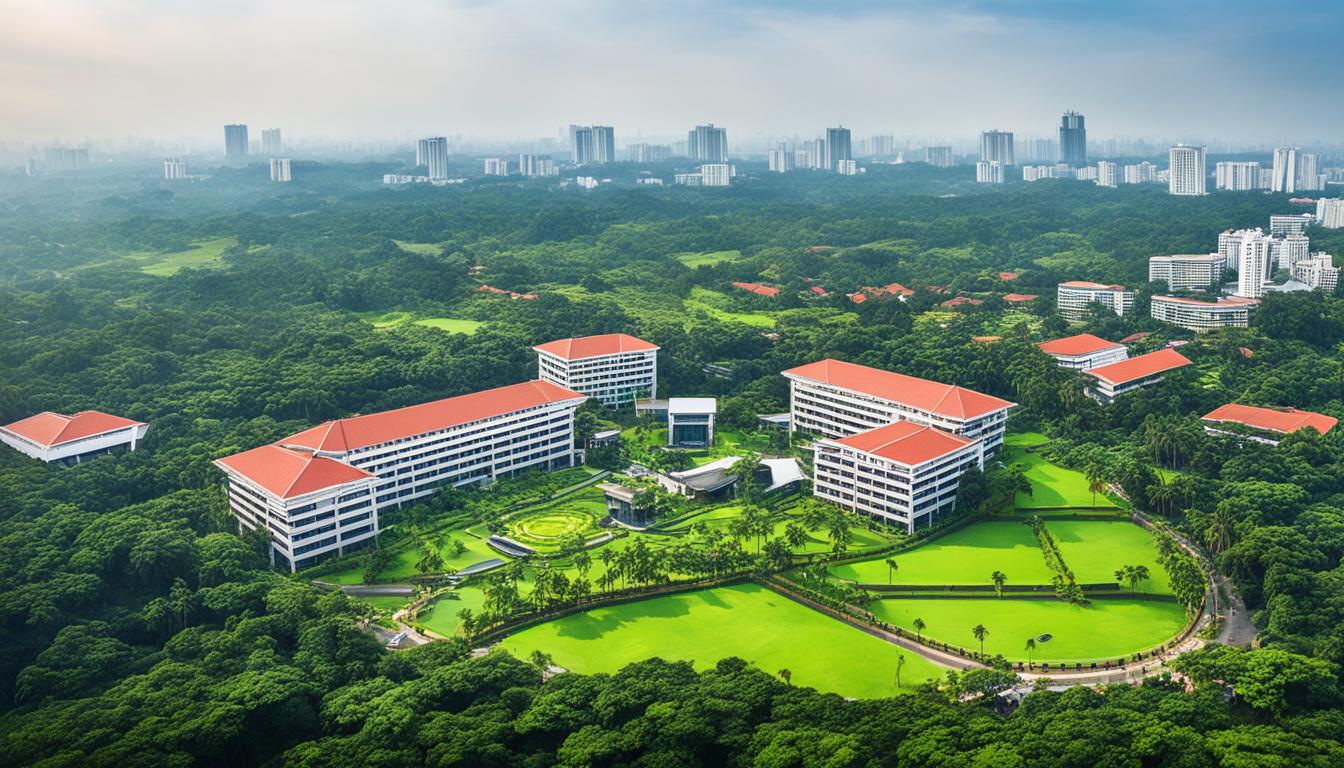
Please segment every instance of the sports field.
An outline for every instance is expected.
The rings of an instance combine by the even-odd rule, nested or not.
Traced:
[[[1121,658],[1158,645],[1180,633],[1186,619],[1183,607],[1174,603],[1138,600],[1094,600],[1086,608],[1055,600],[993,598],[971,599],[938,598],[877,600],[868,606],[879,618],[912,632],[914,618],[924,621],[923,636],[972,650],[980,649],[971,629],[981,623],[989,631],[983,648],[987,654],[1001,654],[1010,660],[1026,661],[1025,640],[1049,633],[1053,637],[1047,642],[1040,642],[1032,657],[1035,661],[1066,662],[1087,662]]]
[[[1066,564],[1079,584],[1115,582],[1114,572],[1125,565],[1144,565],[1150,570],[1151,580],[1138,584],[1138,592],[1171,594],[1167,574],[1157,562],[1157,551],[1152,534],[1138,525],[1125,521],[1097,521],[1047,520],[1046,526],[1055,542]]]
[[[1054,573],[1048,566],[1033,532],[1026,524],[1016,521],[978,522],[893,557],[899,566],[892,578],[893,584],[991,584],[990,575],[997,570],[1006,574],[1008,584],[1049,584]],[[829,570],[836,577],[871,584],[888,584],[887,557],[835,566]]]
[[[945,670],[911,653],[791,601],[753,583],[660,597],[635,603],[599,608],[526,629],[498,644],[523,659],[538,649],[551,654],[556,664],[579,673],[612,672],[628,664],[651,657],[693,661],[698,669],[708,668],[724,657],[739,656],[773,675],[783,668],[791,670],[793,683],[854,697],[880,697],[897,693],[894,682],[898,654],[904,653],[902,684],[906,690],[927,679],[941,678]]]
[[[1004,461],[1006,465],[1021,464],[1028,480],[1032,483],[1033,491],[1031,495],[1020,491],[1015,498],[1015,506],[1022,509],[1050,507],[1116,507],[1115,503],[1100,492],[1094,496],[1088,489],[1088,484],[1084,474],[1052,463],[1035,453],[1011,447],[1005,452]]]

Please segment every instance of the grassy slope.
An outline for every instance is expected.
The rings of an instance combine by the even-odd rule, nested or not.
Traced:
[[[1093,495],[1089,490],[1086,478],[1082,473],[1053,464],[1037,454],[1025,451],[1018,447],[1010,447],[1005,453],[1004,460],[1006,464],[1022,464],[1034,490],[1031,496],[1020,492],[1016,495],[1015,506],[1025,509],[1048,507],[1116,507],[1115,503],[1102,494]]]
[[[1124,565],[1146,565],[1152,576],[1151,581],[1140,585],[1140,591],[1171,594],[1166,573],[1157,562],[1157,552],[1152,534],[1143,528],[1127,521],[1093,521],[1047,520],[1047,527],[1060,550],[1066,564],[1073,572],[1078,583],[1098,583],[1115,581],[1114,572]]]
[[[145,262],[140,269],[143,273],[163,277],[171,276],[185,268],[213,268],[221,265],[224,251],[239,244],[233,235],[194,243],[190,249],[173,253],[142,252],[131,254],[130,258]]]
[[[1032,530],[1021,522],[979,522],[894,557],[899,565],[892,583],[923,584],[991,584],[990,577],[995,570],[1003,571],[1009,584],[1049,584],[1053,573],[1047,565]],[[830,569],[832,574],[840,578],[857,580],[862,583],[887,584],[888,570],[884,558],[836,566]]]

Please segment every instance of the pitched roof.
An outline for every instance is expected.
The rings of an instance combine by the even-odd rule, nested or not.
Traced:
[[[288,499],[340,485],[377,476],[343,462],[272,444],[266,445],[216,460],[215,465],[242,475],[259,486],[283,499]]]
[[[1015,406],[1012,402],[961,387],[832,359],[824,359],[781,372],[787,377],[801,378],[863,393],[868,395],[952,418],[969,419]]]
[[[975,305],[983,305],[983,300],[963,296],[959,296],[952,299],[942,302],[940,306],[951,308],[959,307],[966,304]]]
[[[1154,295],[1151,300],[1159,302],[1177,303],[1212,308],[1254,306],[1261,303],[1259,299],[1233,296],[1220,297],[1213,301],[1208,301],[1187,297],[1160,295]]]
[[[1038,295],[1030,294],[1010,293],[1003,296],[1003,301],[1010,303],[1025,303],[1039,298]]]
[[[1190,365],[1191,361],[1173,349],[1165,348],[1160,350],[1103,366],[1090,369],[1083,372],[1115,385],[1123,384],[1160,373]]]
[[[0,428],[30,441],[49,447],[134,426],[140,426],[144,423],[97,411],[90,410],[78,412],[72,416],[51,412],[43,412]]]
[[[745,282],[735,282],[731,283],[735,287],[755,294],[772,298],[778,295],[781,290],[777,287],[768,286],[755,283]]]
[[[939,429],[907,421],[898,422],[854,435],[829,441],[909,466],[917,465],[949,454],[974,442],[970,439],[954,435]]]
[[[1287,434],[1309,426],[1324,435],[1338,423],[1338,419],[1314,412],[1288,408],[1270,408],[1228,403],[1201,417],[1209,421],[1229,421],[1264,430]]]
[[[1006,282],[1015,280],[1021,277],[1019,273],[1008,271],[1000,271],[998,274],[999,279]]]
[[[584,395],[548,382],[537,380],[497,388],[383,412],[329,421],[281,440],[276,444],[330,452],[344,452],[449,428],[455,426],[554,402],[575,399],[585,399]]]
[[[1091,334],[1085,333],[1044,342],[1038,343],[1040,349],[1050,355],[1075,356],[1091,354],[1100,351],[1124,346],[1119,343],[1111,342]]]
[[[1125,290],[1124,285],[1109,285],[1086,281],[1067,281],[1058,284],[1059,287],[1078,288],[1098,290],[1107,290],[1116,291]]]
[[[621,353],[654,350],[660,349],[657,345],[623,333],[616,333],[574,338],[559,339],[532,347],[535,351],[548,353],[569,360],[576,360]]]
[[[1121,339],[1121,343],[1129,343],[1142,340],[1152,335],[1152,332],[1146,332],[1140,331],[1125,337]]]

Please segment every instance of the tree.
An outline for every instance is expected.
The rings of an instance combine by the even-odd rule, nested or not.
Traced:
[[[926,625],[922,618],[917,617],[912,621],[912,626],[915,630],[917,635],[917,641],[922,642],[922,631],[925,629]]]
[[[538,649],[532,652],[529,658],[532,665],[540,671],[544,673],[549,670],[553,663],[553,656]]]
[[[1230,549],[1236,542],[1236,529],[1237,521],[1234,510],[1236,506],[1232,498],[1219,503],[1210,517],[1203,536],[1204,542],[1210,553],[1217,555]]]
[[[790,548],[796,550],[805,546],[808,540],[807,531],[800,525],[794,522],[790,522],[786,524],[784,531],[784,538]]]
[[[1002,571],[996,570],[991,574],[991,581],[993,582],[997,597],[1002,597],[1004,585],[1006,581],[1006,576]]]
[[[783,679],[786,684],[791,686],[792,672],[787,668],[781,668],[777,673],[781,679]]]
[[[977,624],[972,630],[973,636],[980,642],[980,652],[982,656],[984,652],[983,648],[985,639],[989,633],[986,627],[982,624]]]
[[[1092,495],[1092,506],[1096,507],[1096,495],[1100,492],[1104,492],[1107,487],[1105,470],[1098,464],[1089,464],[1085,469],[1085,476],[1088,486],[1088,488]]]
[[[897,689],[902,688],[901,675],[902,669],[905,663],[905,655],[903,653],[898,654],[895,672],[895,684]]]
[[[1030,498],[1034,492],[1034,487],[1030,480],[1027,476],[1023,465],[1019,463],[1015,463],[1009,467],[1008,474],[1009,487],[1014,495],[1018,493],[1024,493]]]
[[[1032,656],[1036,648],[1036,642],[1035,638],[1027,638],[1025,645],[1025,650],[1028,655],[1028,666],[1030,667],[1032,663]]]
[[[899,566],[898,562],[893,558],[888,557],[885,561],[888,571],[888,582],[889,586],[892,584],[894,572],[898,570]]]

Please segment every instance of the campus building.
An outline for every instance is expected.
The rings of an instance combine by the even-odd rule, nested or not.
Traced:
[[[1084,371],[1096,379],[1088,389],[1088,394],[1103,404],[1108,404],[1120,395],[1161,381],[1168,372],[1192,364],[1189,360],[1173,349],[1165,348],[1154,352]]]
[[[1315,290],[1326,292],[1334,292],[1338,284],[1340,268],[1333,265],[1333,257],[1327,253],[1316,253],[1309,258],[1298,261],[1291,266],[1292,279],[1300,282]]]
[[[1015,403],[964,388],[832,359],[825,359],[781,372],[791,383],[790,410],[790,429],[833,438],[845,437],[900,421],[911,421],[982,442],[985,456],[993,455],[1002,444],[1008,413]]]
[[[711,397],[674,397],[667,400],[667,415],[668,447],[705,448],[713,445],[717,410],[716,399]]]
[[[1175,296],[1153,296],[1151,300],[1151,317],[1194,331],[1201,332],[1224,327],[1248,327],[1250,312],[1259,304],[1259,300],[1239,297],[1220,297],[1215,302]]]
[[[605,334],[596,336],[562,339],[532,347],[538,353],[538,378],[586,395],[610,407],[633,401],[637,397],[656,398],[657,362],[658,345],[624,334]]]
[[[1337,424],[1338,419],[1318,413],[1290,408],[1268,408],[1229,403],[1218,408],[1202,417],[1205,431],[1212,435],[1228,435],[1277,446],[1282,437],[1304,428],[1311,428],[1324,435]],[[1241,425],[1234,432],[1227,429],[1229,424]]]
[[[426,497],[438,489],[488,481],[529,469],[555,470],[574,464],[574,413],[586,396],[546,381],[532,381],[388,411],[327,422],[273,443],[214,461],[227,476],[229,505],[242,530],[270,529],[272,562],[281,561],[293,571],[376,537],[380,510]]]
[[[813,495],[883,522],[901,525],[908,532],[930,525],[938,514],[952,511],[960,478],[970,466],[984,467],[984,441],[956,435],[911,421],[899,421],[875,429],[840,438],[819,440],[815,446]]]
[[[1057,285],[1057,308],[1060,315],[1068,320],[1080,321],[1084,318],[1090,305],[1097,302],[1121,316],[1133,312],[1135,293],[1119,285],[1108,285],[1085,281],[1068,281]]]
[[[1169,289],[1173,291],[1182,291],[1213,288],[1221,284],[1225,263],[1224,256],[1217,253],[1209,254],[1154,256],[1149,258],[1149,282],[1162,281],[1167,283]]]
[[[133,451],[148,431],[148,424],[96,411],[89,410],[67,415],[51,412],[44,412],[0,427],[0,441],[28,456],[49,463],[54,462],[69,466],[98,454],[110,453],[123,447]]]
[[[1111,342],[1091,334],[1079,334],[1073,336],[1042,342],[1037,345],[1042,351],[1056,359],[1059,366],[1073,370],[1087,370],[1128,359],[1128,348],[1122,344]]]

